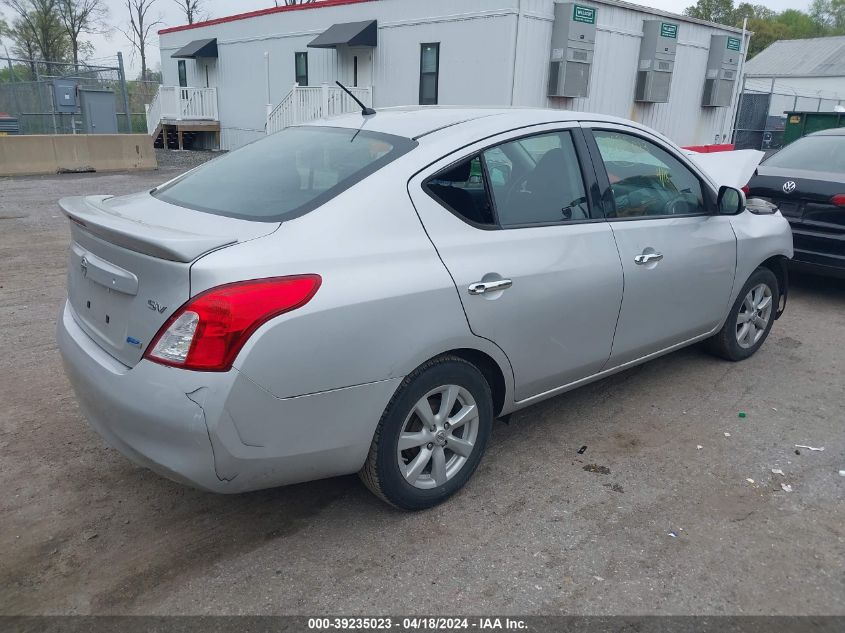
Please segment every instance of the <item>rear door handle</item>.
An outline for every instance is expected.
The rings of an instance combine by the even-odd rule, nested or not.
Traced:
[[[482,295],[488,292],[492,292],[499,291],[510,288],[513,284],[512,280],[508,279],[503,279],[487,282],[480,282],[472,283],[468,288],[469,295]]]
[[[635,256],[634,260],[637,265],[644,265],[653,262],[658,262],[663,259],[663,255],[659,253],[649,253]]]

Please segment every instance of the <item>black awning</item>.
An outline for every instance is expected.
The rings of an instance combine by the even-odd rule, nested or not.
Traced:
[[[334,48],[341,44],[353,47],[377,47],[377,20],[368,21],[335,24],[307,45],[311,48]]]
[[[189,58],[193,59],[200,58],[218,58],[217,38],[212,39],[197,40],[191,42],[170,56],[173,58]]]

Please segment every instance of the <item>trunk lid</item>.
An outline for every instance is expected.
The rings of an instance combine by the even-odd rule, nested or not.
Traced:
[[[75,318],[84,331],[110,355],[131,368],[140,360],[148,344],[171,314],[190,298],[190,267],[195,260],[212,251],[270,234],[278,228],[279,223],[254,222],[209,214],[165,203],[146,192],[122,197],[96,196],[60,199],[59,205],[70,220],[71,234],[70,257],[68,268],[68,300]]]
[[[833,173],[823,173],[769,166],[763,165],[759,167],[756,174],[749,183],[749,197],[762,197],[771,200],[791,223],[805,223],[814,224],[823,229],[828,228],[838,230],[845,228],[845,210],[830,203],[830,199],[836,194],[845,193],[845,175]]]

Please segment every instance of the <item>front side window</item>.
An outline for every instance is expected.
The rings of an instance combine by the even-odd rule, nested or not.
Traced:
[[[295,52],[295,81],[300,86],[308,86],[308,56],[307,52]]]
[[[651,142],[634,135],[613,131],[595,130],[593,133],[606,169],[616,209],[608,211],[608,217],[622,218],[706,214],[707,210],[704,200],[701,182],[694,173],[669,153]]]
[[[488,150],[484,154],[499,223],[503,227],[517,226],[589,219],[590,215],[576,151],[569,131],[534,136],[512,141]]]
[[[438,104],[439,94],[439,57],[440,43],[421,44],[420,84],[419,97],[419,105],[434,105]]]
[[[276,222],[297,217],[325,203],[416,146],[415,142],[407,138],[355,129],[306,126],[289,128],[220,157],[155,190],[152,195],[172,204],[227,217]]]

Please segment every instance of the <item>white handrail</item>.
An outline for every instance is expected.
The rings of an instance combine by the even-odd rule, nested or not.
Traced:
[[[355,111],[361,107],[339,87],[326,84],[318,86],[300,86],[295,83],[292,89],[270,113],[267,118],[266,129],[267,134],[272,134],[278,132],[287,127],[300,124],[317,119]],[[368,87],[354,87],[348,89],[367,106],[372,107],[372,89]]]
[[[161,121],[201,120],[218,121],[219,117],[217,93],[217,88],[204,88],[165,86],[161,86],[150,104],[145,107],[148,133],[153,134]]]

